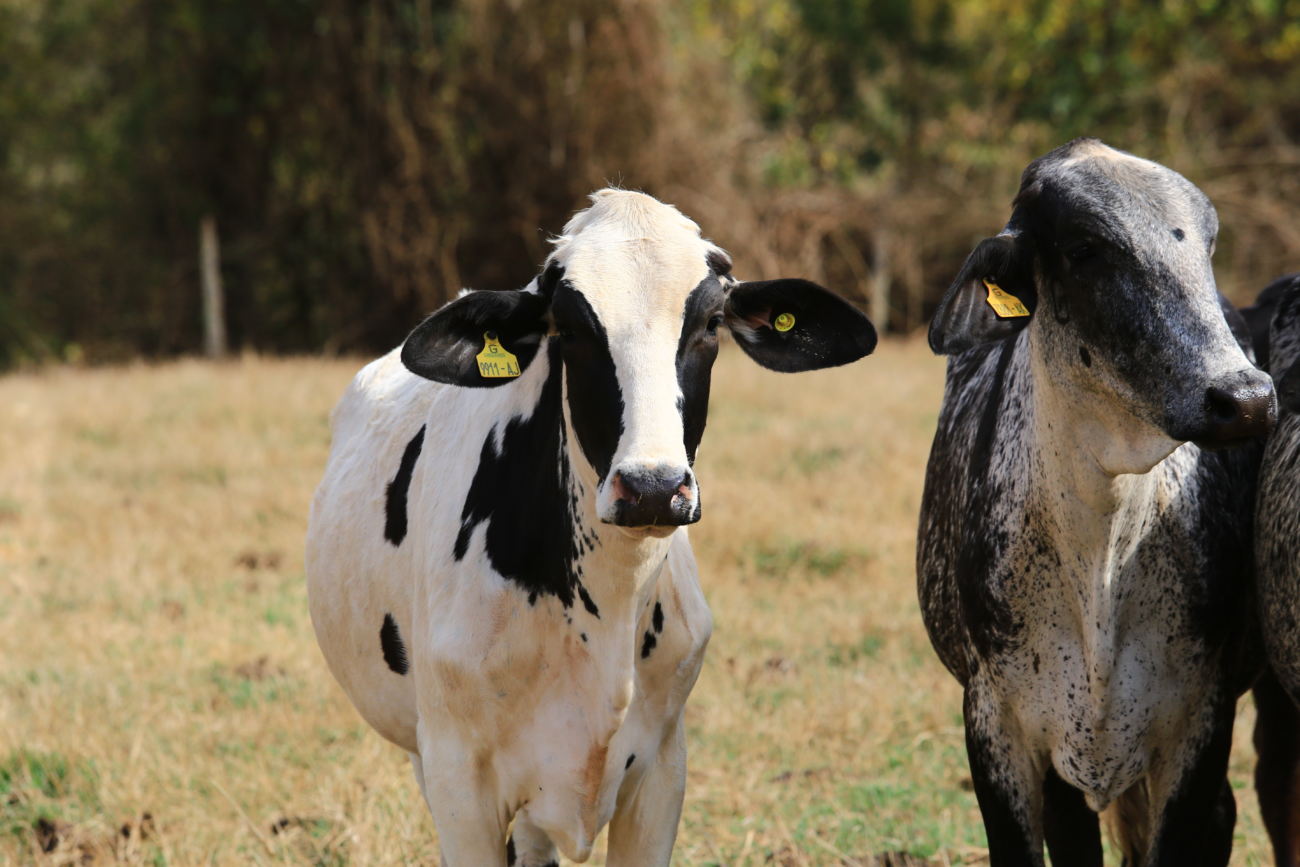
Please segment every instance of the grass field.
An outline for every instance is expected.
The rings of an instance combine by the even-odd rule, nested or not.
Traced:
[[[403,755],[362,723],[326,670],[312,635],[305,596],[301,550],[308,503],[327,454],[327,414],[359,362],[248,358],[219,366],[195,362],[96,370],[57,369],[0,380],[0,863],[355,864],[436,863],[436,837]],[[689,709],[690,777],[675,864],[871,865],[884,853],[906,851],[941,864],[980,863],[984,836],[965,766],[958,688],[930,650],[915,602],[913,549],[922,473],[941,393],[943,364],[917,341],[886,341],[872,358],[847,369],[789,378],[759,370],[730,345],[718,363],[710,422],[698,462],[706,515],[692,533],[717,630]],[[1232,768],[1240,813],[1234,864],[1265,864],[1267,850],[1252,787],[1251,710],[1243,701]]]

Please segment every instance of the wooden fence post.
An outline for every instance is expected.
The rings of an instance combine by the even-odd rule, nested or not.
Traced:
[[[224,358],[227,353],[227,345],[224,300],[219,263],[219,245],[216,222],[213,216],[205,215],[200,222],[200,243],[201,281],[205,342],[205,352],[208,358],[217,359]]]
[[[890,257],[890,238],[888,230],[882,226],[878,226],[872,234],[872,264],[869,291],[869,317],[875,326],[882,334],[888,330],[890,317],[890,292],[892,279]]]

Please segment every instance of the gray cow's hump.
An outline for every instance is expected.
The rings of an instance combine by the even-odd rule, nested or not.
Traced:
[[[1270,662],[1279,679],[1294,699],[1300,700],[1300,556],[1300,494],[1296,482],[1300,469],[1300,416],[1283,415],[1266,450],[1261,476],[1257,521],[1257,555],[1259,566],[1261,620]]]
[[[1260,491],[1257,510],[1256,549],[1259,571],[1260,613],[1270,664],[1294,700],[1300,701],[1300,483],[1300,416],[1286,409],[1283,401],[1280,418],[1265,451],[1260,472]],[[1300,274],[1293,274],[1271,283],[1261,294],[1256,306],[1271,310],[1269,334],[1269,371],[1277,382],[1300,360]]]

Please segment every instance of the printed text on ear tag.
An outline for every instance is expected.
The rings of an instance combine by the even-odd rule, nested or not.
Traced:
[[[1018,298],[1002,289],[995,283],[987,279],[982,280],[988,289],[987,302],[999,317],[1006,318],[1013,318],[1030,316],[1030,312]]]
[[[476,357],[480,375],[485,378],[509,378],[518,377],[521,373],[516,356],[507,351],[500,343],[494,332],[489,331],[484,334],[485,345],[483,349]]]
[[[786,332],[793,328],[795,321],[794,315],[789,313],[781,313],[774,319],[774,326],[777,331],[782,332]]]

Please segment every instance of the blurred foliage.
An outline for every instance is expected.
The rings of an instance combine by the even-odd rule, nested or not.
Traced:
[[[673,200],[734,254],[745,276],[801,273],[862,299],[895,329],[920,324],[974,239],[999,228],[1025,163],[1075,135],[1089,134],[1172,165],[1203,187],[1219,207],[1224,228],[1217,260],[1224,289],[1241,301],[1276,274],[1300,265],[1300,26],[1300,0],[1083,0],[1070,4],[1031,0],[421,0],[0,0],[0,366],[29,360],[166,356],[201,346],[197,229],[204,214],[218,219],[230,333],[235,346],[278,351],[376,351],[396,343],[420,316],[466,285],[496,289],[523,285],[546,252],[545,241],[594,188],[613,181]]]

